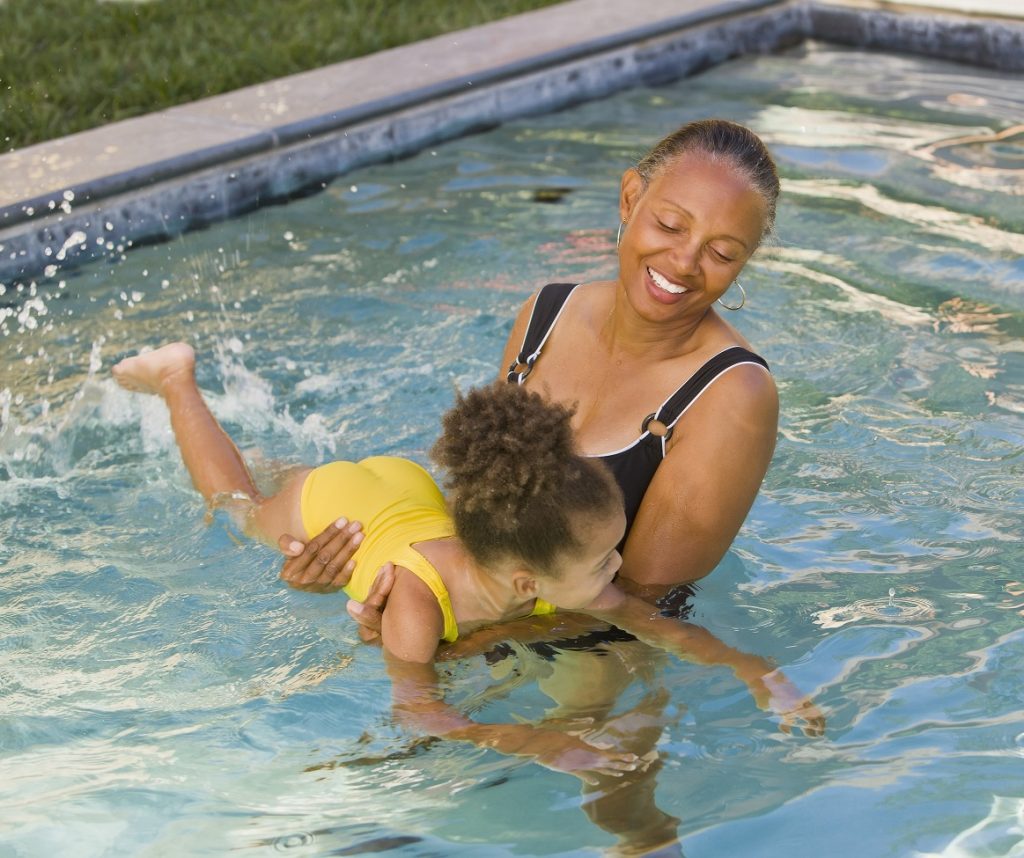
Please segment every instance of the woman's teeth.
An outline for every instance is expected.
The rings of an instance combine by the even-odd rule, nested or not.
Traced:
[[[682,286],[671,282],[659,273],[648,267],[647,271],[654,283],[661,289],[672,294],[684,294],[687,290]]]

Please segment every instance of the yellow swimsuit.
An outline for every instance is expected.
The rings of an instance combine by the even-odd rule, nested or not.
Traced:
[[[341,516],[362,522],[364,538],[355,555],[356,566],[345,593],[355,600],[364,600],[379,567],[387,561],[408,569],[425,583],[436,597],[444,618],[443,641],[455,641],[459,634],[448,591],[436,569],[413,547],[417,542],[454,537],[454,527],[441,491],[425,469],[410,460],[394,457],[376,456],[358,462],[338,461],[316,468],[306,477],[301,494],[301,515],[307,538],[316,535]],[[533,614],[552,613],[555,607],[538,598]]]

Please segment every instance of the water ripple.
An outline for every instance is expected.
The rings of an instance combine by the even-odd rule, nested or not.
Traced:
[[[895,597],[895,591],[891,590],[888,599],[861,599],[845,605],[818,611],[813,614],[814,623],[824,628],[838,628],[847,624],[865,620],[869,621],[882,620],[888,622],[914,622],[935,617],[935,606],[928,600],[921,597]]]

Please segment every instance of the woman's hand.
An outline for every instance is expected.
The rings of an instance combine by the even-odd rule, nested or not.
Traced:
[[[355,567],[354,555],[363,539],[360,521],[349,522],[343,517],[305,544],[288,534],[278,537],[280,551],[287,556],[280,573],[280,578],[294,588],[315,592],[333,592],[346,586],[349,582]],[[386,562],[379,570],[364,602],[350,600],[345,607],[358,624],[360,637],[365,642],[379,642],[382,614],[394,582],[394,565]]]
[[[293,587],[316,592],[332,592],[347,585],[355,567],[353,556],[364,538],[360,522],[350,522],[341,518],[305,544],[286,533],[281,535],[278,540],[280,551],[287,556],[280,573],[280,578]]]
[[[379,568],[364,602],[351,599],[346,603],[346,608],[350,616],[357,622],[360,638],[365,643],[381,643],[383,612],[395,581],[395,566],[388,561]]]

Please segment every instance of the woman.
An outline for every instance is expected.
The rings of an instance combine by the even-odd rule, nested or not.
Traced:
[[[720,119],[690,123],[664,139],[622,177],[619,202],[618,277],[613,281],[547,287],[527,301],[518,315],[503,355],[503,376],[575,409],[572,424],[581,452],[606,460],[624,494],[628,521],[617,583],[652,601],[677,586],[685,601],[691,583],[712,572],[734,539],[758,491],[774,451],[778,414],[777,390],[765,364],[716,308],[739,309],[746,299],[737,279],[748,259],[773,228],[779,184],[773,161],[760,139],[744,127]],[[674,841],[677,821],[653,803],[662,718],[659,703],[621,737],[620,746],[653,763],[626,776],[628,789],[613,789],[604,777],[585,789],[584,807],[593,820],[631,848],[644,850]],[[620,660],[603,658],[609,634],[602,630],[597,639],[562,621],[556,634],[540,628],[541,637],[560,639],[558,645],[537,658],[554,658],[551,694],[561,713],[581,714],[602,724],[614,713],[619,691],[634,679],[629,671],[617,678],[600,672]],[[356,522],[324,532],[305,544],[285,536],[279,544],[289,558],[280,574],[295,587],[332,588],[346,584],[361,535]],[[386,565],[364,603],[348,602],[364,640],[375,638],[394,572]],[[635,652],[639,664],[654,655],[639,644],[620,644]],[[810,733],[820,734],[824,720],[814,711]],[[494,628],[493,640],[509,638],[509,628]],[[478,647],[488,645],[479,632],[473,636]]]
[[[676,586],[696,581],[714,569],[735,537],[759,489],[774,450],[778,413],[777,391],[765,364],[717,308],[740,309],[746,298],[737,279],[744,265],[773,227],[780,184],[772,159],[760,139],[746,127],[716,118],[687,124],[660,142],[620,180],[619,277],[611,281],[548,287],[523,304],[502,358],[510,381],[524,384],[556,402],[575,406],[573,425],[582,452],[607,461],[626,497],[628,525],[619,580],[650,600]],[[282,538],[281,549],[288,555],[281,576],[295,586],[334,587],[345,585],[360,535],[357,522],[340,529],[329,529],[304,545],[291,537]],[[366,605],[349,607],[361,624],[379,625],[378,605],[392,578],[388,569]]]

